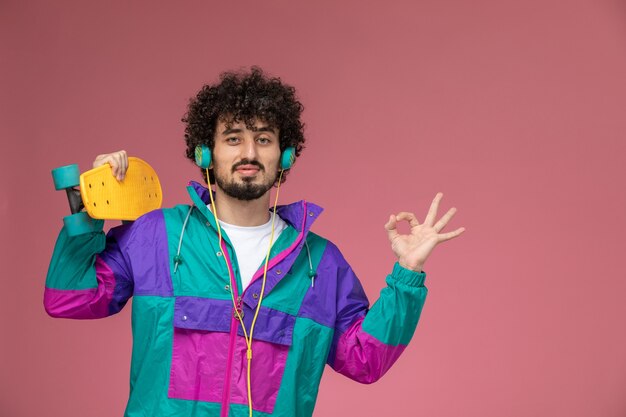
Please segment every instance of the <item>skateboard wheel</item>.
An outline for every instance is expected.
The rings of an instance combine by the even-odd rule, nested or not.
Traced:
[[[80,175],[79,168],[77,164],[70,165],[59,167],[52,170],[52,175],[56,191],[64,189],[78,186],[80,182]]]
[[[68,236],[76,236],[89,233],[102,231],[103,221],[94,219],[89,216],[87,212],[80,212],[75,214],[63,217],[63,220]]]

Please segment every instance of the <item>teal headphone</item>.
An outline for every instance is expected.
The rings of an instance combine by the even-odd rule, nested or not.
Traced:
[[[197,165],[203,169],[209,168],[212,158],[211,151],[207,145],[198,145],[195,149],[195,161]],[[296,156],[294,147],[287,147],[281,154],[280,162],[280,166],[282,170],[287,170],[291,168],[295,162]]]

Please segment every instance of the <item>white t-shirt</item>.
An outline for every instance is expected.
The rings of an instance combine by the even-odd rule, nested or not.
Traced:
[[[228,224],[220,220],[220,226],[225,231],[233,245],[237,257],[243,290],[248,286],[254,274],[264,263],[267,253],[272,230],[272,221],[270,212],[270,220],[265,224],[258,226],[246,227]],[[274,235],[273,242],[276,242],[281,233],[287,226],[287,223],[276,214],[274,226]]]

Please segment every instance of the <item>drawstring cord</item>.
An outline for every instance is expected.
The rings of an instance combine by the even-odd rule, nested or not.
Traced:
[[[180,254],[183,238],[190,215],[195,205],[191,205],[184,222],[181,232],[179,240],[177,252],[174,258],[174,274],[175,272],[176,274],[178,265],[183,261],[182,257]]]
[[[309,263],[310,268],[308,274],[311,279],[311,286],[313,289],[314,285],[314,280],[316,276],[316,272],[313,268],[311,257],[311,255],[309,247],[308,242],[305,237],[305,244],[307,251]]]

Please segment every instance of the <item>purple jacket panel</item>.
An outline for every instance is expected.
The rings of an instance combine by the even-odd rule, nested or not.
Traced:
[[[174,326],[178,328],[224,332],[230,332],[233,310],[232,300],[221,300],[198,297],[178,296],[175,301]],[[253,339],[284,345],[291,345],[293,328],[295,324],[295,317],[283,312],[261,306],[253,335]],[[244,308],[244,315],[243,319],[246,329],[250,329],[254,314],[252,309]],[[240,325],[238,331],[239,335],[244,336]]]
[[[117,228],[111,230],[115,235],[124,234],[124,238],[119,243],[125,254],[134,283],[134,295],[173,296],[173,289],[170,271],[170,260],[164,214],[162,210],[155,210],[144,215],[131,224],[130,232]]]
[[[299,313],[300,317],[307,317],[319,323],[334,329],[333,339],[327,361],[332,367],[338,342],[340,338],[353,324],[366,315],[369,307],[369,302],[360,282],[337,247],[329,240],[317,269],[317,276],[314,287],[308,291],[303,300]]]

